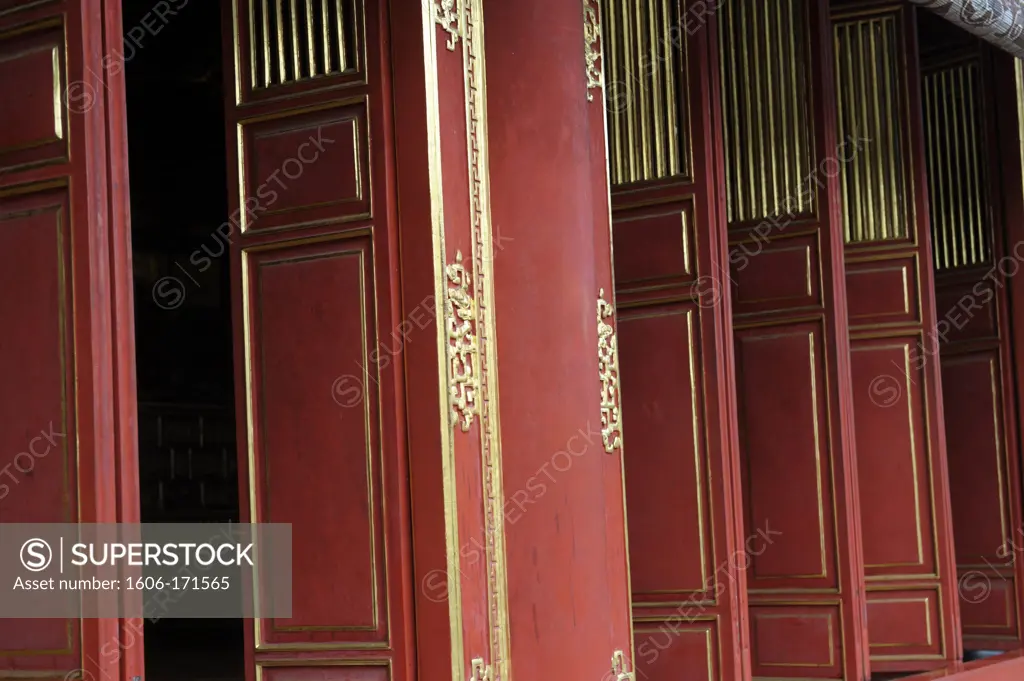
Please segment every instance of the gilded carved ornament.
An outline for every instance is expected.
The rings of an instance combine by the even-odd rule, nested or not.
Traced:
[[[593,88],[603,88],[603,81],[602,68],[597,64],[601,57],[601,30],[599,10],[594,0],[583,0],[584,22],[584,49],[586,64],[587,90],[587,101],[594,101]]]
[[[470,681],[493,681],[492,669],[490,665],[485,665],[483,658],[475,658],[471,660],[472,666],[472,676],[470,677]]]
[[[611,659],[612,681],[635,681],[635,673],[628,670],[628,664],[623,651],[615,651]]]
[[[448,346],[447,356],[448,362],[449,402],[452,420],[459,423],[463,432],[468,432],[477,411],[477,394],[479,387],[479,378],[476,372],[477,337],[476,332],[476,304],[470,292],[471,277],[462,263],[462,254],[459,250],[456,255],[456,262],[446,266],[446,274],[449,285],[446,293],[444,305]]]
[[[449,51],[454,51],[460,36],[460,17],[461,13],[460,0],[435,0],[434,6],[435,12],[435,22],[441,26],[443,30],[450,34],[446,46]]]
[[[604,320],[614,318],[614,306],[604,299],[604,289],[601,288],[597,302],[597,320],[598,342],[599,376],[601,383],[601,419],[603,444],[606,452],[613,453],[621,447],[621,430],[619,396],[619,375],[616,330]]]

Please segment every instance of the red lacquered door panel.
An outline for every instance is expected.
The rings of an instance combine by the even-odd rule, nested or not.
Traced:
[[[5,0],[0,3],[0,324],[4,331],[0,340],[0,523],[114,522],[138,520],[134,412],[135,395],[123,81],[104,35],[121,36],[120,3],[78,0],[43,3]],[[117,645],[121,624],[116,620],[0,620],[0,677],[62,678],[73,673],[86,678],[121,678],[142,674],[141,630],[123,652]]]
[[[388,174],[391,135],[385,118],[390,106],[387,2],[284,3],[225,1],[225,65],[236,86],[226,93],[231,220],[221,227],[231,241],[240,481],[243,521],[292,524],[293,581],[291,617],[247,621],[246,648],[247,678],[280,681],[314,678],[409,679],[410,581],[406,551],[409,522],[402,510],[408,497],[403,450],[397,434],[401,341],[390,329],[400,328],[395,297],[397,271]]]
[[[999,650],[1017,648],[1021,639],[1020,612],[1023,563],[1018,555],[1024,544],[1021,534],[1020,459],[1013,340],[1016,334],[1010,302],[1019,264],[1015,250],[1021,192],[1018,129],[1012,59],[969,39],[964,45],[935,45],[924,76],[932,228],[941,350],[942,381],[956,562],[958,574],[962,631],[965,649]],[[997,131],[997,124],[1011,126]]]
[[[914,8],[900,6],[833,2],[839,134],[866,137],[863,151],[840,166],[851,355],[853,407],[867,598],[868,629],[872,671],[910,671],[941,666],[959,657],[958,615],[951,535],[939,363],[922,353],[936,318],[928,220]]]
[[[753,677],[861,679],[866,672],[863,591],[853,436],[849,414],[849,373],[841,235],[837,217],[836,156],[856,154],[860,139],[836,137],[828,2],[816,0],[732,0],[723,16],[721,63],[727,222],[729,237],[743,507],[746,537],[771,530],[773,543],[751,556],[747,568],[751,662]]]
[[[626,445],[624,450],[635,652],[638,677],[658,681],[681,678],[734,679],[746,673],[744,606],[744,548],[738,535],[735,404],[731,395],[731,320],[721,272],[727,269],[725,234],[716,201],[714,96],[717,85],[717,18],[699,3],[673,2],[651,4],[649,16],[634,15],[632,2],[608,2],[604,16],[616,288]],[[629,42],[652,20],[666,39],[642,46],[649,53],[631,51]],[[768,545],[756,534],[749,548],[759,551]],[[693,30],[679,31],[686,21]]]

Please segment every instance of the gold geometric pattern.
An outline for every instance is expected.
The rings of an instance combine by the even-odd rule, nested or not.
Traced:
[[[854,157],[839,164],[845,243],[857,243],[904,239],[908,234],[908,224],[912,213],[904,171],[905,141],[904,129],[906,84],[903,77],[902,33],[901,8],[869,16],[861,16],[834,21],[835,63],[839,138],[868,140]]]
[[[252,88],[264,88],[348,71],[357,65],[356,48],[357,13],[353,0],[250,0],[249,10],[252,82]]]
[[[688,144],[685,118],[679,111],[680,92],[678,83],[684,72],[686,34],[674,0],[601,0],[601,11],[604,21],[605,44],[602,58],[605,75],[605,94],[608,111],[609,151],[612,185],[621,185],[679,176],[688,177],[690,172],[689,156],[683,150]]]
[[[810,123],[809,68],[806,0],[727,0],[721,10],[720,29],[720,69],[722,93],[728,220],[730,224],[756,220],[779,215],[812,213],[814,193],[801,191],[810,174],[814,156],[811,141],[813,129]]]
[[[932,243],[935,267],[939,270],[982,264],[990,259],[990,217],[988,205],[985,148],[983,140],[983,114],[979,65],[976,58],[968,61],[944,66],[925,73],[923,79],[923,92]]]

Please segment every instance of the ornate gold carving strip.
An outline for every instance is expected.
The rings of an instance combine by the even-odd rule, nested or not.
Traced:
[[[584,17],[584,49],[586,69],[587,89],[587,101],[594,101],[594,89],[603,90],[603,70],[599,63],[602,58],[602,43],[600,11],[593,0],[582,0]]]
[[[485,551],[487,560],[487,575],[491,678],[495,681],[506,681],[511,679],[508,602],[504,526],[504,496],[503,492],[495,313],[492,306],[495,299],[493,277],[494,244],[491,221],[488,164],[485,47],[482,0],[461,0],[464,4],[462,19],[469,179],[471,230],[474,260],[474,288],[478,299],[479,361],[480,390],[482,395],[480,415],[481,433],[480,442],[484,492]]]
[[[990,232],[986,175],[985,145],[983,141],[979,62],[976,58],[926,72],[923,79],[925,131],[929,189],[929,202],[935,267],[938,271],[980,264],[991,259]]]
[[[460,4],[461,0],[435,0],[434,9],[435,21],[449,36],[446,46],[449,51],[454,51],[457,43],[460,37],[460,21],[461,11]]]
[[[591,29],[589,17],[585,20],[587,51],[588,87],[601,86],[601,72],[605,71],[603,84],[608,112],[610,139],[609,150],[611,183],[621,185],[689,175],[689,156],[681,151],[687,146],[685,118],[679,114],[680,92],[676,77],[685,71],[685,35],[675,2],[664,0],[603,0],[598,13],[591,6],[598,0],[584,0],[585,17],[593,11],[595,26]],[[602,50],[602,37],[607,39]],[[605,27],[599,26],[603,17]]]
[[[904,168],[905,141],[904,124],[904,97],[906,90],[902,69],[901,9],[873,15],[837,20],[833,26],[834,33],[838,128],[840,138],[848,136],[875,141],[861,149],[855,157],[840,164],[840,175],[845,243],[872,242],[907,238],[910,211]]]
[[[744,222],[782,214],[805,214],[814,212],[814,193],[799,192],[814,162],[811,141],[813,132],[808,113],[812,105],[808,92],[809,71],[807,13],[806,0],[726,0],[721,11],[719,47],[726,157],[727,213],[729,223]]]
[[[470,288],[471,284],[470,277],[462,263],[462,253],[458,250],[455,263],[446,265],[446,275],[448,282],[444,306],[448,346],[447,350],[449,405],[451,411],[452,427],[458,422],[463,432],[468,432],[477,411],[477,395],[479,388],[479,380],[475,371],[477,347],[476,334],[476,306]]]
[[[616,330],[605,320],[614,320],[614,306],[605,300],[605,291],[601,288],[597,302],[597,317],[599,377],[601,384],[601,418],[603,443],[606,452],[613,453],[621,448],[621,432],[619,382],[619,373]]]

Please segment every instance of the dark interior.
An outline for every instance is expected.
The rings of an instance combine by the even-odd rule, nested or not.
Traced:
[[[239,521],[234,411],[228,244],[214,231],[228,216],[220,3],[175,1],[160,14],[152,2],[125,1],[123,9],[128,118],[131,217],[134,264],[135,341],[139,410],[140,488],[143,523]],[[244,678],[242,621],[238,619],[178,620],[166,618],[145,623],[146,677],[151,681],[215,681]]]

